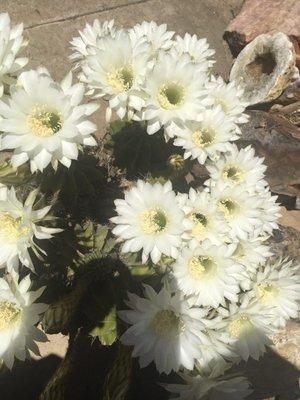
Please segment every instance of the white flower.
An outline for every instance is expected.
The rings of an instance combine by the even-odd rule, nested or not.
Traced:
[[[222,154],[218,160],[211,161],[206,164],[210,177],[209,181],[211,185],[220,184],[227,186],[234,186],[244,184],[247,190],[255,193],[255,190],[263,190],[268,183],[263,179],[266,167],[263,163],[264,159],[255,156],[255,150],[250,146],[239,150],[235,144],[231,144],[228,153]]]
[[[268,187],[263,191],[259,192],[258,195],[261,199],[260,212],[260,218],[262,222],[260,233],[262,234],[267,234],[271,235],[274,229],[278,229],[277,221],[281,215],[280,210],[280,204],[275,202],[279,196],[273,196]]]
[[[222,366],[226,365],[228,360],[231,364],[234,361],[240,361],[228,343],[223,341],[219,331],[217,330],[210,329],[207,327],[203,332],[205,336],[201,338],[203,343],[200,345],[201,355],[201,359],[197,359],[197,366],[205,367],[212,363],[215,367],[220,369],[220,374],[224,373],[222,372]],[[210,320],[203,320],[204,324],[209,324]]]
[[[145,367],[153,360],[159,373],[164,372],[168,374],[172,371],[178,371],[181,366],[189,370],[193,369],[195,359],[199,358],[201,354],[199,346],[201,343],[201,330],[205,327],[201,321],[206,312],[198,308],[190,308],[179,292],[172,296],[164,287],[158,294],[149,286],[145,285],[145,299],[132,294],[128,294],[129,298],[128,305],[132,310],[123,311],[119,312],[119,316],[125,321],[132,325],[121,337],[121,342],[127,345],[134,346],[132,357],[139,357],[140,366]]]
[[[166,384],[164,386],[168,391],[177,395],[174,399],[183,400],[198,400],[202,399],[209,400],[239,400],[246,399],[247,397],[252,391],[249,387],[250,385],[246,378],[238,376],[234,376],[230,375],[226,376],[219,376],[212,372],[213,373],[200,374],[196,376],[191,376],[180,374],[180,375],[185,382],[184,384]]]
[[[300,294],[300,284],[299,265],[293,265],[293,261],[279,260],[275,264],[271,263],[260,268],[254,277],[253,290],[246,294],[247,299],[255,298],[262,305],[274,307],[273,313],[274,315],[274,319],[273,323],[275,327],[284,327],[289,318],[298,318]]]
[[[140,24],[136,24],[133,28],[129,29],[129,34],[133,43],[138,43],[141,39],[145,39],[150,45],[153,56],[155,56],[159,50],[167,51],[172,47],[173,43],[172,39],[174,32],[167,30],[167,25],[165,24],[157,25],[157,23],[153,21],[150,22],[144,21]]]
[[[125,241],[122,248],[122,252],[136,252],[142,250],[142,257],[144,264],[150,256],[154,264],[159,261],[162,254],[176,258],[178,254],[178,248],[181,244],[181,236],[184,229],[183,223],[184,213],[179,207],[176,200],[176,196],[172,189],[170,181],[163,185],[156,182],[154,185],[139,180],[136,186],[125,193],[125,200],[115,200],[116,210],[119,215],[111,219],[117,226],[111,231]]]
[[[198,70],[206,72],[212,67],[215,61],[209,58],[215,54],[215,50],[210,49],[206,38],[199,39],[196,34],[190,35],[189,33],[185,33],[184,37],[177,35],[175,41],[174,46],[170,52],[174,51],[180,55],[187,53],[195,64],[197,64]]]
[[[192,295],[197,296],[196,305],[217,307],[221,304],[225,305],[225,298],[233,302],[237,302],[239,289],[238,281],[243,279],[241,266],[233,262],[228,251],[230,249],[223,245],[218,246],[212,245],[208,240],[193,249],[189,248],[184,248],[173,265],[173,272],[178,288],[184,292],[187,296]]]
[[[11,85],[14,81],[11,75],[15,75],[27,64],[28,60],[27,58],[16,58],[21,49],[25,46],[25,42],[22,35],[23,31],[23,24],[20,24],[12,28],[11,29],[10,22],[10,16],[6,13],[0,13],[0,82],[0,98],[3,94],[5,84]]]
[[[98,40],[97,49],[95,54],[87,56],[82,67],[82,72],[80,79],[85,82],[90,90],[95,92],[94,97],[106,97],[109,101],[108,116],[114,108],[121,120],[131,108],[140,110],[143,104],[143,97],[141,90],[149,67],[150,49],[148,44],[143,41],[133,44],[127,31],[118,31],[113,37],[107,36]]]
[[[101,38],[109,35],[114,36],[116,32],[116,28],[114,26],[114,20],[107,21],[101,22],[96,18],[91,25],[87,23],[83,31],[79,31],[80,37],[74,37],[70,43],[72,45],[71,49],[75,51],[70,57],[70,59],[77,60],[82,60],[87,56],[92,54],[96,54],[99,43],[99,38]]]
[[[185,151],[184,154],[184,158],[197,159],[200,164],[204,164],[207,158],[207,157],[216,158],[219,154],[230,150],[230,141],[237,140],[239,137],[234,125],[223,112],[219,106],[214,108],[205,110],[197,115],[198,121],[188,121],[183,128],[177,128],[173,129],[173,134],[177,137],[174,141],[174,145],[182,147]]]
[[[231,238],[236,238],[246,240],[249,234],[253,234],[256,228],[260,228],[262,224],[261,213],[259,208],[262,202],[260,196],[251,195],[246,191],[244,186],[242,184],[241,186],[229,187],[224,188],[220,187],[213,188],[212,192],[212,196],[215,200],[218,208],[223,213],[224,217],[227,222],[229,229],[228,233]]]
[[[178,195],[179,203],[180,207],[184,212],[186,216],[184,223],[186,230],[183,234],[183,238],[186,240],[191,241],[192,244],[196,244],[208,238],[212,243],[217,244],[222,243],[222,234],[226,232],[227,227],[219,212],[215,203],[211,198],[210,193],[204,190],[201,192],[194,190],[196,189],[191,188],[188,195]]]
[[[72,75],[68,74],[60,85],[56,84],[45,69],[22,72],[19,78],[19,85],[13,88],[8,102],[0,101],[0,114],[2,118],[0,122],[0,130],[4,132],[1,143],[1,149],[14,149],[14,153],[11,159],[12,166],[17,167],[29,160],[32,173],[37,170],[43,171],[51,162],[55,169],[59,162],[69,168],[72,160],[78,159],[78,146],[82,144],[87,145],[96,145],[96,140],[90,135],[96,131],[96,126],[85,118],[99,107],[94,104],[85,104],[79,105],[84,95],[84,86],[80,84],[71,85]]]
[[[239,240],[237,239],[228,245],[233,248],[232,257],[239,263],[244,266],[247,271],[252,273],[255,272],[259,265],[265,263],[268,257],[270,257],[272,254],[268,245],[264,244],[266,238],[248,235],[245,240]]]
[[[36,299],[40,297],[44,289],[44,287],[34,292],[29,290],[31,285],[30,278],[28,274],[19,284],[17,275],[16,274],[10,284],[5,280],[0,277],[0,359],[2,359],[7,367],[11,369],[14,363],[14,358],[24,361],[31,353],[39,354],[38,348],[35,342],[47,341],[46,337],[43,332],[39,330],[36,326],[40,319],[39,315],[46,310],[47,305],[40,303],[34,303]]]
[[[50,219],[46,217],[51,207],[48,206],[38,210],[34,210],[34,204],[37,194],[36,190],[32,191],[27,198],[24,204],[17,199],[14,188],[7,190],[6,197],[0,200],[0,267],[6,267],[8,271],[14,270],[18,270],[19,265],[19,261],[28,268],[35,270],[28,250],[32,249],[37,256],[41,251],[33,239],[47,239],[51,238],[53,233],[61,232],[61,229],[44,227],[39,224],[40,220]]]
[[[257,361],[266,350],[266,346],[271,345],[272,341],[269,339],[268,335],[274,332],[273,328],[271,327],[272,317],[272,312],[269,307],[264,307],[257,302],[251,304],[245,298],[240,305],[232,303],[229,304],[229,309],[219,308],[218,311],[223,318],[219,323],[218,328],[220,329],[223,325],[224,333],[228,336],[228,340],[234,350],[243,360],[247,361],[250,356]]]
[[[243,91],[241,88],[237,87],[234,81],[227,84],[224,81],[221,77],[216,78],[212,76],[210,81],[206,83],[207,91],[206,104],[213,106],[221,106],[223,110],[230,119],[237,124],[244,123],[248,122],[248,116],[243,113],[248,104],[243,100]]]
[[[173,129],[176,127],[182,127],[185,120],[195,119],[202,108],[201,103],[201,97],[203,93],[205,75],[200,73],[195,66],[190,60],[188,56],[175,57],[170,54],[164,53],[160,53],[158,60],[153,69],[147,76],[144,90],[145,90],[147,97],[145,101],[145,108],[141,118],[147,121],[147,130],[148,134],[153,134],[164,126],[165,134],[169,137],[174,137]]]

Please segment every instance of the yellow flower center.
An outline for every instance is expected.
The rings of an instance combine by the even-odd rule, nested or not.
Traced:
[[[4,301],[6,302],[0,302],[0,331],[6,328],[11,324],[16,321],[16,320],[19,316],[21,311],[15,304],[8,301]]]
[[[48,137],[52,136],[58,132],[59,132],[62,127],[62,120],[61,115],[58,111],[51,110],[45,105],[36,105],[33,109],[30,115],[28,115],[26,123],[27,123],[27,127],[35,136],[42,137]]]
[[[233,182],[234,183],[240,183],[243,179],[243,171],[239,168],[237,166],[231,165],[227,165],[224,169],[222,175],[224,179],[227,179]]]
[[[140,219],[141,229],[147,234],[157,234],[161,232],[166,228],[167,224],[167,219],[166,214],[163,210],[157,209],[151,209],[153,210],[146,211],[140,214]]]
[[[233,338],[238,339],[251,330],[253,326],[251,322],[249,317],[245,315],[242,315],[235,319],[229,324],[228,329],[230,334]]]
[[[213,144],[215,137],[215,132],[211,129],[204,128],[200,130],[196,130],[192,135],[192,139],[196,146],[200,148],[204,148],[209,146]]]
[[[264,304],[266,304],[270,303],[278,296],[279,292],[279,288],[276,284],[272,283],[262,283],[257,285],[256,289],[256,293],[259,300],[260,301]]]
[[[109,85],[118,92],[124,92],[130,90],[133,84],[134,78],[132,67],[128,66],[124,66],[122,67],[114,70],[114,71],[107,73],[106,78]]]
[[[193,235],[197,236],[203,234],[203,233],[206,229],[208,224],[208,220],[206,216],[204,214],[197,212],[193,213],[192,212],[189,216],[189,218],[194,224],[194,226],[191,232]]]
[[[189,262],[188,267],[189,274],[195,279],[197,279],[201,280],[210,276],[213,275],[216,270],[217,266],[216,262],[211,257],[207,256],[193,256]]]
[[[161,86],[158,91],[157,96],[157,100],[161,107],[167,110],[172,110],[176,109],[180,107],[184,101],[185,97],[185,91],[184,87],[180,84],[176,82],[170,82]]]
[[[223,212],[226,219],[231,219],[235,217],[238,213],[240,211],[240,207],[238,203],[235,201],[229,198],[225,198],[227,199],[221,199],[218,204],[219,205],[219,209]]]
[[[184,330],[184,325],[179,316],[178,316],[171,310],[162,310],[157,312],[150,324],[150,325],[153,330],[158,336],[165,337],[169,336],[173,334],[178,335],[180,331]]]
[[[17,218],[13,218],[10,214],[6,213],[2,213],[1,215],[0,213],[0,236],[4,238],[6,240],[10,242],[14,242],[15,241],[21,236],[29,233],[29,228],[21,227],[22,221],[21,217]]]

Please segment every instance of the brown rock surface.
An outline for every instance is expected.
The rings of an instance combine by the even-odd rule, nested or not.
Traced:
[[[250,42],[256,37],[261,34],[269,32],[273,30],[280,31],[284,33],[290,37],[295,38],[299,43],[300,39],[300,4],[299,0],[246,0],[239,15],[232,21],[227,28],[224,36],[230,46],[232,53],[236,56],[246,44]]]
[[[296,196],[300,194],[300,141],[291,135],[289,129],[299,129],[292,124],[289,124],[288,121],[279,121],[273,114],[258,110],[248,111],[250,118],[249,123],[241,125],[242,132],[242,136],[240,141],[243,146],[249,144],[253,145],[258,155],[265,158],[265,162],[268,167],[266,173],[266,178],[273,191],[280,194],[284,194],[292,196]]]
[[[284,207],[282,207],[281,212],[282,214],[280,219],[279,220],[280,225],[287,227],[291,227],[299,231],[300,233],[300,210],[288,210]]]

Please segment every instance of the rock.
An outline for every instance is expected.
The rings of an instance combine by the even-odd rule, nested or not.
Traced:
[[[286,88],[282,94],[276,99],[276,103],[278,103],[284,105],[288,105],[292,103],[300,101],[300,79],[298,79]]]
[[[269,239],[268,241],[275,258],[277,259],[281,257],[284,258],[289,257],[295,260],[295,262],[300,262],[300,251],[299,247],[300,239],[300,232],[292,227],[286,227],[280,225],[280,229],[273,231],[273,235]]]
[[[299,399],[299,385],[298,381],[299,377],[300,341],[300,324],[295,321],[289,321],[284,329],[272,337],[274,345],[270,347],[264,356],[258,362],[253,359],[249,359],[247,363],[243,363],[239,364],[239,368],[252,384],[254,391],[247,399],[252,400],[264,399],[265,400],[271,399],[282,400],[295,400]]]
[[[234,56],[237,56],[243,47],[249,43],[259,35],[275,30],[283,32],[293,40],[297,46],[300,41],[300,4],[299,0],[246,0],[239,14],[231,22],[227,28],[224,37],[228,44]]]
[[[277,98],[292,81],[298,72],[296,66],[296,58],[293,44],[286,35],[280,32],[264,34],[258,36],[241,51],[236,60],[231,70],[230,77],[230,81],[235,80],[244,90],[244,99],[251,105],[259,103],[269,102]]]
[[[284,207],[282,207],[281,210],[281,216],[279,220],[280,225],[287,227],[291,227],[299,231],[300,233],[300,210],[288,210]]]
[[[278,120],[275,114],[259,110],[248,111],[250,118],[248,123],[241,125],[242,136],[237,144],[243,147],[250,144],[254,147],[258,156],[265,158],[265,164],[267,165],[266,178],[270,186],[272,191],[281,194],[292,196],[300,196],[300,141],[291,134],[291,130],[299,129],[284,119]]]

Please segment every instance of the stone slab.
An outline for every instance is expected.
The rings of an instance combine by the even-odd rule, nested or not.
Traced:
[[[62,0],[0,0],[0,6],[1,12],[8,12],[10,15],[13,22],[16,23],[23,22],[26,29],[27,28],[36,27],[41,25],[60,21],[60,22],[81,16],[98,13],[107,10],[112,10],[118,7],[123,7],[127,5],[141,3],[148,0]]]

